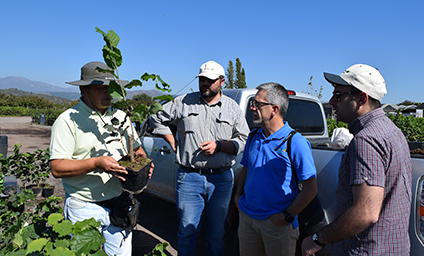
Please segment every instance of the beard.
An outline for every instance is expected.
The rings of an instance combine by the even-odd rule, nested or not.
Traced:
[[[221,91],[220,87],[219,89],[215,91],[211,89],[210,90],[210,86],[208,89],[203,89],[202,91],[202,88],[200,89],[201,95],[203,98],[207,98],[214,97]]]

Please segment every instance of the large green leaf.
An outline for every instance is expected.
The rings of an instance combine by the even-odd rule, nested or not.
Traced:
[[[72,239],[56,239],[55,244],[54,242],[54,246],[57,248],[59,247],[68,248],[70,246],[71,240]]]
[[[170,85],[163,80],[161,78],[158,74],[157,77],[157,78],[160,83],[161,83],[164,88],[170,88]]]
[[[142,86],[142,82],[140,80],[136,79],[132,80],[131,82],[124,86],[126,89],[130,89],[134,87],[139,86],[141,87]]]
[[[48,222],[50,225],[54,225],[60,221],[64,219],[63,215],[58,213],[52,213],[54,214],[50,214],[48,218]]]
[[[126,96],[126,91],[123,91],[121,86],[115,81],[110,81],[108,89],[108,91],[112,98],[116,99],[120,99],[124,98],[124,96]],[[124,95],[123,93],[125,93],[125,95]]]
[[[131,104],[127,101],[123,100],[120,100],[118,101],[114,103],[113,102],[113,106],[119,109],[125,109]]]
[[[156,102],[154,103],[150,106],[150,112],[151,114],[155,114],[163,109],[161,104],[160,104]]]
[[[152,99],[156,100],[160,100],[169,101],[173,101],[174,99],[175,98],[170,95],[159,95],[161,96],[157,96]]]
[[[113,30],[109,30],[105,38],[105,41],[109,42],[112,47],[113,45],[114,49],[119,44],[120,38]]]
[[[49,256],[75,256],[75,253],[69,249],[67,248],[57,247],[59,248],[57,248],[50,252]]]
[[[56,223],[53,227],[53,231],[57,232],[59,237],[63,237],[71,234],[73,227],[72,228],[72,223],[68,220],[64,220],[64,221],[60,223]]]
[[[117,77],[114,72],[114,70],[108,69],[103,69],[99,67],[96,67],[96,70],[100,72],[107,73],[109,73],[113,75],[113,76],[117,78]]]
[[[140,113],[146,109],[147,107],[146,105],[142,104],[138,105],[137,105],[134,110],[134,112],[139,113]]]
[[[120,50],[117,48],[110,49],[106,44],[103,48],[103,56],[106,63],[110,68],[115,69],[120,66],[122,65],[123,58],[122,57]],[[116,62],[116,66],[115,64]]]
[[[154,74],[152,74],[144,73],[141,77],[142,80],[147,81],[150,79],[152,79],[154,81],[156,79],[156,75]]]
[[[74,224],[74,231],[72,232],[76,233],[80,232],[80,231],[91,227],[98,228],[100,227],[101,223],[100,221],[97,221],[93,218],[89,218],[91,219],[86,219],[82,221],[79,221]]]
[[[105,242],[105,240],[97,229],[93,227],[82,230],[81,232],[75,233],[71,241],[71,249],[73,249],[76,253],[77,254],[81,254],[83,253],[87,254],[91,252],[92,250],[95,251],[99,249],[101,245]]]
[[[158,86],[158,84],[155,85],[156,89],[157,89],[163,92],[168,92],[168,93],[172,91],[171,89],[168,89]]]
[[[44,246],[47,244],[48,240],[45,238],[42,238],[35,240],[28,244],[27,252],[28,254],[32,252],[41,251],[42,251]]]
[[[100,28],[96,27],[95,26],[96,32],[97,32],[101,34],[105,37],[106,37],[106,33],[101,30]]]

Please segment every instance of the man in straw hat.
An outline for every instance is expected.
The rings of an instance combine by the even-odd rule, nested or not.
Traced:
[[[67,84],[79,86],[82,95],[78,104],[62,113],[53,124],[50,147],[52,173],[54,177],[62,179],[66,194],[64,214],[72,223],[92,218],[101,222],[101,232],[106,241],[102,247],[108,255],[131,255],[132,247],[132,234],[130,230],[112,225],[110,221],[109,214],[115,199],[122,194],[121,180],[126,180],[120,175],[128,173],[124,167],[119,165],[117,161],[125,154],[123,146],[128,144],[126,136],[122,136],[123,144],[120,140],[118,126],[124,120],[126,115],[123,111],[111,107],[112,98],[108,92],[109,81],[115,80],[114,76],[108,73],[99,72],[96,68],[111,69],[101,62],[89,62],[81,68],[81,79]],[[134,134],[136,140],[133,144],[136,154],[144,156],[146,155],[136,134]],[[123,127],[131,126],[132,122],[128,119]],[[124,132],[131,134],[134,129],[128,129]],[[119,124],[114,126],[112,120],[118,120]],[[150,176],[153,169],[153,164],[150,169]]]
[[[403,134],[385,114],[379,103],[387,92],[385,82],[378,69],[364,64],[357,64],[348,68],[340,75],[324,73],[326,80],[334,86],[333,95],[329,102],[333,107],[337,115],[337,120],[348,123],[348,129],[354,136],[343,155],[339,170],[338,186],[336,194],[336,219],[331,223],[303,241],[303,255],[312,255],[328,243],[335,255],[409,255],[410,247],[408,228],[411,200],[411,175],[412,169],[408,144]]]

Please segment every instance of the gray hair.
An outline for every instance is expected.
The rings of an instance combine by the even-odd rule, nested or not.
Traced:
[[[279,106],[280,107],[280,111],[279,112],[282,118],[284,118],[287,112],[289,101],[287,90],[280,84],[272,82],[268,83],[266,83],[262,84],[255,88],[259,91],[263,90],[267,92],[267,94],[265,98],[268,102]]]

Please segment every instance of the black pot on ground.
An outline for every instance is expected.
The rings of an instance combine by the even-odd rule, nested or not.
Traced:
[[[36,185],[31,185],[26,188],[28,188],[32,190],[35,197],[37,197],[41,196],[41,195],[43,188]]]
[[[126,181],[121,181],[123,189],[123,190],[133,194],[138,194],[142,192],[147,186],[149,170],[150,170],[150,165],[152,161],[151,160],[140,169],[135,171],[131,168],[127,167],[126,168],[128,175],[125,176]]]
[[[56,187],[52,186],[47,187],[43,188],[42,192],[42,196],[47,198],[54,194],[54,188]]]

